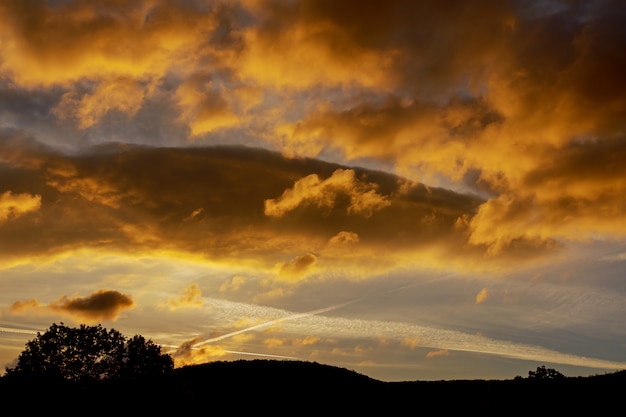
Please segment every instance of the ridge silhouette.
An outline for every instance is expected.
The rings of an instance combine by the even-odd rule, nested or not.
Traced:
[[[89,384],[63,383],[47,384],[12,383],[5,377],[0,378],[0,395],[3,399],[3,416],[23,416],[53,409],[53,405],[63,404],[63,414],[67,416],[78,415],[178,415],[189,412],[209,413],[219,410],[235,415],[246,413],[270,412],[276,415],[310,414],[314,413],[364,415],[378,414],[389,415],[402,412],[436,409],[437,413],[464,412],[472,411],[484,415],[505,415],[523,412],[535,415],[550,415],[571,412],[607,413],[611,415],[623,407],[621,403],[626,381],[626,371],[586,377],[566,377],[555,379],[517,378],[508,380],[459,380],[386,382],[377,380],[348,369],[311,362],[291,360],[256,359],[252,360],[222,361],[181,367],[166,375],[130,381],[107,381]],[[30,398],[26,401],[8,401],[16,398]]]

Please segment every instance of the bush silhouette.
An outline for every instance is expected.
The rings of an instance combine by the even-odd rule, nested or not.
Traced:
[[[138,335],[128,340],[116,329],[107,330],[100,325],[92,326],[82,325],[77,328],[68,327],[62,323],[53,325],[43,334],[38,333],[36,338],[28,342],[24,351],[20,354],[15,368],[7,368],[6,377],[29,380],[57,380],[83,382],[109,380],[126,380],[165,374],[173,371],[173,360],[169,355],[161,353],[161,347]]]

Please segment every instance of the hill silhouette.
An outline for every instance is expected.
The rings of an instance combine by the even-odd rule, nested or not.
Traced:
[[[586,377],[567,377],[557,380],[535,380],[519,377],[509,380],[466,380],[383,382],[347,369],[312,362],[268,360],[240,360],[231,362],[215,362],[178,368],[168,375],[137,380],[86,384],[13,382],[0,378],[1,392],[4,416],[21,416],[56,410],[65,415],[179,415],[186,413],[212,414],[220,410],[233,415],[266,412],[276,415],[315,414],[335,415],[339,414],[392,415],[401,413],[420,414],[433,410],[444,415],[461,412],[484,415],[506,415],[523,413],[530,415],[559,415],[570,412],[612,415],[623,409],[622,399],[626,385],[626,371]]]

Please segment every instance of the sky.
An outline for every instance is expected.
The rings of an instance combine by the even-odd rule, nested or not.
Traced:
[[[303,360],[343,367],[383,381],[515,378],[544,364],[568,376],[586,376],[626,369],[626,59],[626,9],[620,0],[343,1],[317,0],[1,0],[0,5],[0,367],[13,367],[26,343],[54,323],[97,325],[150,339],[174,357],[176,366],[243,359]]]

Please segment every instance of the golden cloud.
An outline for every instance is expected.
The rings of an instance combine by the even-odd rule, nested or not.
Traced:
[[[198,337],[193,339],[183,342],[171,355],[174,360],[175,366],[178,367],[203,363],[217,359],[226,355],[227,353],[222,347],[213,345],[206,345],[198,348],[194,348],[194,345],[199,341]]]
[[[0,224],[14,218],[16,218],[30,212],[35,212],[39,210],[41,206],[41,195],[32,195],[24,193],[20,194],[13,194],[10,190],[0,194]]]
[[[243,33],[244,41],[248,47],[240,54],[236,56],[230,64],[238,69],[240,76],[255,83],[276,88],[305,88],[317,85],[331,85],[357,83],[376,88],[387,83],[387,71],[393,62],[394,51],[377,50],[360,47],[347,38],[345,30],[330,22],[308,22],[302,19],[290,20],[284,19],[280,23],[283,27],[280,34],[265,26],[249,28]]]
[[[86,129],[97,123],[109,112],[114,110],[125,114],[130,117],[134,116],[142,106],[145,94],[145,88],[131,78],[118,78],[111,80],[105,80],[96,86],[93,92],[83,94],[80,98],[75,91],[66,92],[56,107],[51,112],[63,120],[76,120],[79,129]]]
[[[311,346],[319,343],[321,340],[319,337],[315,336],[305,336],[307,337],[300,339],[300,338],[292,340],[292,344],[296,346]]]
[[[345,195],[349,200],[347,212],[370,217],[373,212],[390,205],[388,199],[376,192],[376,185],[372,183],[364,183],[357,179],[353,170],[338,169],[327,179],[321,181],[317,174],[312,174],[296,181],[293,187],[284,191],[279,198],[265,200],[265,215],[279,217],[303,204],[313,204],[320,208],[334,208],[337,199]]]
[[[230,105],[219,90],[210,79],[194,74],[178,87],[176,93],[178,105],[182,108],[180,119],[186,122],[190,128],[190,134],[193,137],[226,127],[230,127],[238,124],[240,120],[239,116],[232,110]]]
[[[220,291],[222,292],[233,291],[235,292],[240,290],[239,289],[246,283],[246,278],[242,276],[237,275],[230,278],[231,279],[225,281],[220,287]]]
[[[357,233],[345,231],[342,231],[337,234],[329,239],[329,244],[334,245],[351,245],[359,242],[359,237]]]
[[[277,279],[283,282],[294,282],[304,278],[309,271],[313,268],[317,261],[317,257],[313,254],[306,254],[297,257],[288,262],[283,263],[280,267]]]
[[[178,297],[169,297],[166,303],[169,309],[173,310],[181,308],[185,308],[198,307],[202,306],[203,302],[201,291],[197,284],[192,284],[184,289]]]
[[[263,340],[263,345],[264,345],[269,348],[274,348],[282,346],[286,343],[283,339],[275,338],[268,338]]]
[[[91,80],[108,79],[112,76],[136,78],[159,77],[176,62],[182,65],[206,28],[207,20],[193,12],[177,5],[147,1],[107,1],[100,3],[81,1],[54,5],[44,2],[37,2],[26,5],[19,1],[10,0],[2,3],[0,10],[0,38],[4,58],[0,69],[10,74],[15,81],[26,86],[67,84],[86,78]],[[120,42],[122,38],[131,42]]]

